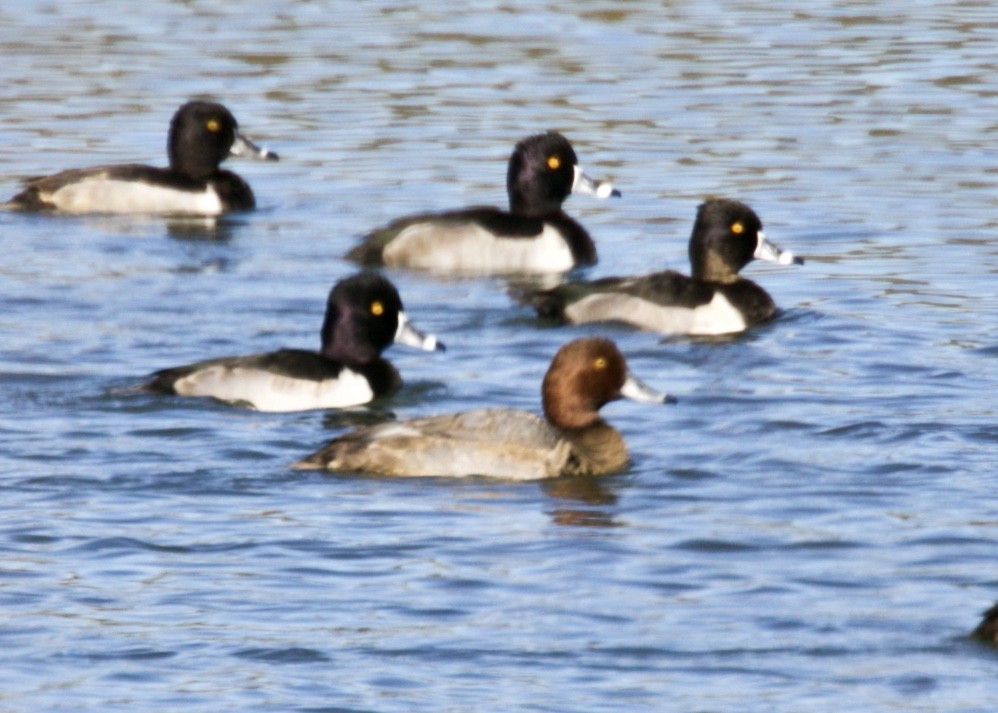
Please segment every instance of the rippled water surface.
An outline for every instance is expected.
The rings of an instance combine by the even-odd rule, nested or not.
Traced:
[[[145,218],[69,218],[0,214],[0,711],[953,711],[992,710],[998,689],[998,652],[966,640],[980,613],[997,599],[998,185],[998,10],[989,2],[525,2],[114,2],[94,1],[0,5],[0,191],[11,196],[23,177],[110,161],[164,162],[165,128],[176,106],[190,97],[212,96],[230,105],[247,134],[283,155],[280,164],[231,163],[256,190],[261,210],[211,227]],[[504,202],[505,161],[515,140],[550,127],[568,134],[590,173],[615,180],[625,196],[610,203],[574,196],[567,206],[594,234],[602,258],[591,277],[686,266],[686,243],[696,206],[708,194],[741,198],[758,209],[771,239],[809,259],[804,268],[748,267],[785,310],[775,322],[735,340],[661,339],[617,326],[556,328],[511,302],[499,280],[445,280],[392,272],[413,321],[449,342],[446,355],[390,350],[407,383],[396,399],[349,413],[262,414],[195,400],[156,398],[129,390],[150,370],[206,357],[316,344],[326,291],[353,268],[340,258],[363,231],[410,211]],[[589,332],[612,335],[644,381],[678,395],[676,408],[617,402],[603,411],[627,436],[634,464],[623,473],[596,481],[532,483],[334,477],[286,467],[351,424],[484,405],[537,408],[539,379],[560,343]]]

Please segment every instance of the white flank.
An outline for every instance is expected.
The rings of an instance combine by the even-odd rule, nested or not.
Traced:
[[[183,191],[149,184],[107,179],[101,176],[95,176],[62,188],[48,195],[42,195],[42,199],[52,203],[58,210],[71,213],[144,213],[220,215],[223,208],[219,197],[210,185],[204,191],[198,192]]]
[[[560,231],[546,223],[541,233],[535,238],[501,238],[473,223],[451,226],[441,226],[430,223],[418,223],[404,229],[385,249],[383,257],[387,266],[418,268],[440,273],[491,274],[514,273],[537,274],[566,272],[574,266],[574,258]]]
[[[569,321],[576,323],[612,321],[626,322],[640,328],[665,334],[716,335],[741,332],[747,325],[743,316],[721,293],[717,293],[710,303],[693,308],[660,305],[632,296],[610,293],[597,293],[588,296],[566,307],[565,314]]]
[[[238,367],[213,366],[198,371],[177,381],[174,387],[178,394],[193,396],[209,396],[223,401],[248,405],[260,411],[273,412],[285,412],[329,408],[339,408],[367,403],[375,396],[365,376],[344,368],[336,378],[319,381],[293,378],[261,370]]]

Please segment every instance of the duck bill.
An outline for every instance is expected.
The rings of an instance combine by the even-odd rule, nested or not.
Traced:
[[[277,154],[265,148],[259,147],[240,132],[236,131],[234,141],[230,151],[230,156],[239,157],[246,157],[264,160],[277,161],[279,158]]]
[[[408,320],[404,312],[399,312],[398,319],[398,327],[394,338],[394,342],[426,351],[445,351],[445,345],[432,334],[424,334],[412,326]]]
[[[677,401],[675,397],[655,390],[643,383],[628,371],[626,375],[624,384],[620,391],[622,397],[635,401],[647,403],[652,403],[673,404]]]
[[[761,230],[758,234],[758,243],[753,257],[762,260],[782,265],[804,264],[803,258],[798,257],[789,251],[784,251],[767,239],[764,233]]]
[[[602,199],[610,197],[620,197],[621,193],[609,182],[604,182],[593,179],[585,174],[580,166],[574,165],[574,180],[570,192],[581,194],[594,195]]]

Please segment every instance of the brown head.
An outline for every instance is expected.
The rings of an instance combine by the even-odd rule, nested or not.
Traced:
[[[601,421],[598,411],[604,404],[622,397],[643,401],[662,403],[673,401],[669,396],[655,392],[642,384],[629,373],[625,359],[613,342],[604,338],[593,337],[574,340],[565,345],[556,353],[542,383],[542,402],[545,415],[552,424],[562,429],[578,429],[591,426]]]

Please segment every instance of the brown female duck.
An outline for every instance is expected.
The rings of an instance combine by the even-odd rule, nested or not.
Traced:
[[[455,414],[427,417],[366,427],[337,438],[312,455],[295,464],[297,468],[355,472],[400,476],[485,476],[521,480],[606,474],[624,468],[630,459],[622,435],[600,417],[598,411],[606,402],[623,397],[661,404],[675,399],[648,389],[630,374],[623,356],[611,340],[585,337],[564,345],[554,357],[542,383],[543,418],[529,412],[507,408],[485,408]]]

